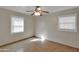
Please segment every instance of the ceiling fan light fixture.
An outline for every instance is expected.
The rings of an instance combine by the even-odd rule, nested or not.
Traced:
[[[40,12],[35,12],[34,15],[36,16],[40,16]]]
[[[38,11],[42,10],[40,9],[42,8],[37,8]]]
[[[39,6],[35,6],[37,7],[33,10],[31,11],[25,11],[28,12],[32,12],[31,16],[41,16],[47,13],[50,13],[48,11],[44,10]]]

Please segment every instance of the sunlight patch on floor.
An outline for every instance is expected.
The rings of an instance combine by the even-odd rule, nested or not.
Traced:
[[[38,38],[34,38],[36,39],[30,40],[31,42],[40,41],[40,39]]]
[[[29,41],[33,42],[38,41],[44,42],[45,41],[45,37],[43,36],[40,37],[42,38],[36,38],[32,40]]]

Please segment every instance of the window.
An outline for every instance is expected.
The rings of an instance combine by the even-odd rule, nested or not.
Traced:
[[[13,16],[12,18],[11,16],[11,33],[15,33],[24,32],[24,18],[22,17],[17,16]]]
[[[59,29],[63,31],[69,31],[76,32],[77,31],[77,27],[76,23],[77,25],[76,19],[77,21],[76,17],[77,18],[76,14],[72,15],[62,16],[59,17]]]

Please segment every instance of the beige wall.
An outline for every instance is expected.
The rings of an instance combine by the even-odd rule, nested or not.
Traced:
[[[1,45],[15,41],[25,38],[30,37],[34,35],[34,18],[32,16],[28,16],[17,12],[14,12],[9,10],[1,9],[0,7],[0,45]],[[24,28],[25,31],[23,33],[11,34],[11,16],[17,16],[15,15],[19,16],[23,16],[24,17],[25,29]]]
[[[67,45],[74,47],[75,47],[79,48],[79,12],[79,8],[74,8],[76,9],[67,10],[59,12],[54,13],[50,15],[38,17],[36,17],[36,36],[41,37],[39,36],[43,36],[49,40],[61,43]],[[58,28],[58,22],[57,24],[58,20],[58,16],[62,15],[75,14],[73,13],[77,13],[78,18],[77,16],[78,20],[77,18],[77,26],[78,30],[77,28],[78,31],[76,32],[71,32],[59,31]]]

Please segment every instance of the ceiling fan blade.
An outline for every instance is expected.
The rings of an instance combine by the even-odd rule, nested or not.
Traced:
[[[25,11],[28,12],[34,12],[32,11]]]
[[[30,14],[33,16],[34,14],[35,13]]]
[[[42,11],[42,12],[46,13],[50,13],[47,11]]]

